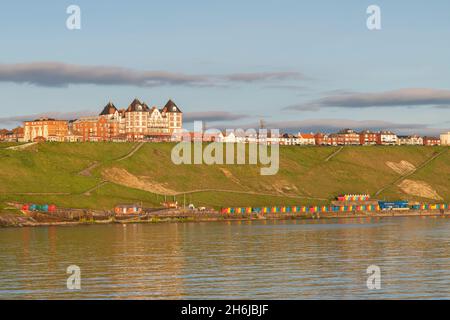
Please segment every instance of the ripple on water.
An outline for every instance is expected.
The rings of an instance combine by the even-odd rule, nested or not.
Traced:
[[[450,256],[449,241],[450,221],[446,219],[389,218],[371,221],[351,219],[333,220],[236,223],[177,224],[137,225],[127,229],[115,225],[68,228],[31,228],[0,230],[1,249],[0,256],[0,298],[51,299],[62,298],[119,299],[299,299],[386,298],[390,299],[447,298],[450,285]],[[73,264],[80,266],[82,275],[82,291],[72,292],[66,289],[66,268]],[[370,291],[366,288],[367,267],[373,264],[380,266],[382,274],[382,290]]]

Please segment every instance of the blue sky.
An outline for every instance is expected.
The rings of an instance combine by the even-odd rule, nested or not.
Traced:
[[[0,13],[1,52],[0,59],[0,127],[12,127],[19,120],[46,113],[63,117],[72,117],[89,112],[98,112],[110,99],[119,107],[126,107],[136,96],[151,105],[161,106],[171,97],[185,113],[187,119],[206,119],[210,127],[256,126],[260,118],[271,126],[297,131],[323,130],[328,132],[340,127],[392,129],[402,133],[435,134],[450,127],[450,2],[437,0],[428,5],[425,1],[231,1],[77,1],[45,0],[33,2],[20,0],[3,4]],[[381,7],[382,31],[369,31],[366,26],[366,9],[372,3]],[[81,7],[81,30],[70,31],[66,27],[66,9],[71,3]]]

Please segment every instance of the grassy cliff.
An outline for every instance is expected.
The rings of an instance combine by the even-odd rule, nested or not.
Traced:
[[[260,176],[260,165],[174,165],[171,160],[173,144],[101,143],[46,143],[32,146],[21,151],[9,150],[0,147],[0,211],[10,201],[45,203],[54,203],[60,206],[82,208],[110,208],[119,203],[141,202],[146,206],[157,206],[166,198],[197,205],[216,206],[244,206],[321,204],[326,203],[341,193],[368,193],[379,199],[406,199],[427,202],[450,202],[450,147],[376,147],[280,147],[280,168],[278,174],[271,176]]]

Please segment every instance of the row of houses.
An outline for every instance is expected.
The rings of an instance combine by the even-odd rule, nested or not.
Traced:
[[[24,126],[23,141],[86,142],[86,141],[93,142],[112,141],[116,142],[127,141],[169,141],[174,133],[181,131],[183,119],[181,110],[171,99],[161,108],[154,106],[150,108],[146,103],[135,98],[126,109],[117,109],[115,105],[111,102],[106,105],[98,116],[84,117],[74,120],[59,120],[47,118],[42,118],[31,121],[25,121]]]
[[[366,130],[359,132],[349,129],[345,129],[335,133],[328,134],[326,133],[307,133],[289,134],[287,133],[276,136],[271,135],[269,130],[266,135],[258,135],[255,131],[254,133],[234,132],[221,132],[219,131],[200,134],[201,133],[190,132],[188,137],[191,141],[241,143],[277,143],[281,145],[319,145],[323,146],[364,145],[424,145],[428,146],[445,145],[450,145],[450,132],[442,134],[441,137],[424,137],[417,135],[405,136],[397,135],[390,131],[382,131],[374,132]]]
[[[423,145],[427,146],[450,145],[450,132],[444,133],[439,137],[435,137],[414,135],[398,135],[390,131],[380,131],[376,132],[365,130],[360,132],[350,129],[345,129],[335,133],[328,134],[324,133],[318,133],[306,135],[305,134],[292,135],[284,134],[280,139],[280,144],[291,145],[301,145],[305,144],[310,145],[327,145],[332,146],[355,145]]]
[[[92,142],[111,141],[115,142],[134,141],[150,141],[157,142],[186,139],[186,134],[189,141],[236,143],[266,143],[270,144],[277,143],[281,145],[307,145],[330,146],[359,145],[423,145],[427,146],[450,145],[450,132],[444,133],[437,137],[413,135],[406,136],[387,131],[372,132],[367,130],[357,132],[351,129],[346,129],[336,133],[307,133],[272,135],[269,130],[267,135],[249,134],[241,134],[234,132],[217,131],[213,133],[206,133],[184,132],[179,128],[169,124],[168,127],[153,125],[148,126],[149,130],[145,132],[130,130],[130,126],[126,125],[122,130],[120,120],[108,122],[109,118],[104,114],[97,117],[87,117],[72,121],[49,119],[39,119],[34,121],[26,122],[24,128],[19,127],[12,130],[0,129],[0,141],[39,141],[62,142],[83,142],[88,141]]]
[[[186,134],[190,141],[244,143],[250,142],[287,145],[327,145],[331,146],[354,145],[424,145],[428,146],[443,145],[450,145],[450,132],[444,133],[439,137],[424,137],[417,135],[403,136],[384,130],[375,132],[367,130],[359,132],[352,129],[345,129],[335,133],[306,133],[290,134],[286,133],[278,136],[272,136],[270,129],[265,136],[254,133],[233,131],[229,132],[214,131],[212,134],[209,129],[204,133],[189,133],[182,129],[183,121],[183,114],[179,107],[170,99],[161,109],[155,106],[151,107],[135,98],[127,108],[117,109],[113,103],[109,102],[103,109],[98,116],[84,117],[74,120],[62,120],[43,118],[24,122],[24,127],[19,127],[12,130],[0,129],[0,141],[19,141],[23,142],[36,141],[67,142],[97,142],[110,141],[114,142],[137,141],[148,141],[159,142],[185,139]]]
[[[0,129],[0,141],[5,142],[13,142],[22,141],[24,136],[24,131],[23,127],[18,127],[11,130],[5,129]]]

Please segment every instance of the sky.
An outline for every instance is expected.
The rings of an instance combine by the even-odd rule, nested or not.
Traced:
[[[2,3],[0,13],[0,127],[12,128],[22,121],[44,116],[72,119],[84,115],[97,114],[111,100],[118,108],[126,108],[135,97],[152,106],[163,106],[170,97],[183,111],[187,129],[196,120],[204,120],[209,128],[257,127],[262,119],[267,126],[291,132],[332,131],[347,127],[357,129],[390,129],[402,134],[415,133],[433,135],[450,130],[450,4],[449,0],[421,1],[374,1],[356,0],[338,1],[263,1],[243,0],[213,1],[115,1],[53,0],[29,1],[18,0]],[[66,27],[67,9],[72,4],[81,8],[81,30],[70,30]],[[369,30],[366,25],[369,5],[378,5],[381,10],[381,30]]]

